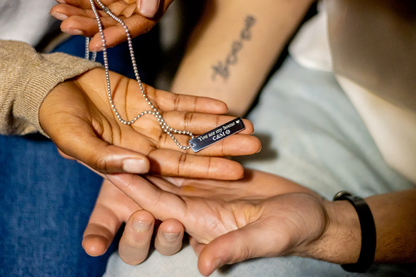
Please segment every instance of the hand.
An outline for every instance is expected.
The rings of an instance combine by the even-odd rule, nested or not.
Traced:
[[[191,244],[199,257],[198,267],[202,275],[210,275],[215,269],[224,264],[233,263],[256,257],[266,257],[286,255],[295,255],[315,257],[324,241],[338,231],[338,226],[329,220],[335,212],[331,203],[309,190],[282,178],[264,173],[256,173],[251,176],[251,181],[238,181],[234,183],[246,182],[259,190],[262,183],[256,182],[260,180],[271,182],[277,187],[269,196],[263,195],[255,195],[253,200],[249,200],[249,192],[244,192],[236,197],[224,197],[233,200],[228,202],[220,197],[214,197],[210,194],[208,198],[195,196],[191,183],[181,189],[174,189],[178,184],[170,184],[165,180],[149,176],[146,180],[139,176],[122,174],[112,175],[106,177],[128,196],[160,220],[171,218],[178,219],[184,226],[191,237]],[[344,217],[344,221],[357,223],[355,218]],[[350,205],[339,201],[341,205],[349,211]],[[180,191],[180,195],[172,194],[169,190]],[[279,194],[279,188],[286,194]],[[230,183],[218,181],[218,183]],[[287,184],[290,188],[284,188]],[[163,190],[168,187],[168,191]]]
[[[145,211],[116,187],[108,181],[104,179],[96,204],[92,213],[88,224],[85,230],[82,245],[87,254],[94,256],[98,256],[105,253],[122,223],[126,221],[126,225],[118,247],[119,254],[122,260],[127,263],[132,265],[136,265],[144,261],[147,257],[155,225],[155,219],[149,212]],[[175,219],[168,219],[161,223],[157,230],[157,234],[155,238],[155,247],[162,255],[172,255],[179,251],[182,245],[182,240],[184,233],[183,225]]]
[[[105,253],[122,223],[127,222],[126,226],[119,245],[119,254],[122,260],[132,265],[141,263],[147,256],[153,232],[155,219],[152,214],[146,211],[115,186],[105,179],[102,186],[88,224],[84,233],[83,246],[86,252],[92,256],[98,256]],[[275,195],[297,191],[309,192],[309,190],[282,178],[279,187],[270,181],[270,175],[261,172],[245,169],[244,179],[237,181],[225,181],[221,182],[206,180],[174,178],[164,177],[168,180],[150,177],[163,190],[182,195],[209,198],[217,198],[227,201],[246,198],[255,199],[263,199]],[[155,240],[155,247],[161,254],[172,255],[181,249],[184,230],[180,222],[174,219],[167,219],[160,224]],[[145,230],[140,230],[145,226]]]
[[[246,135],[254,132],[250,121],[245,121],[246,129],[239,134],[232,136],[197,153],[193,153],[192,150],[181,150],[171,138],[163,132],[156,118],[151,115],[145,115],[129,126],[120,123],[115,116],[109,104],[106,91],[105,74],[103,69],[99,68],[90,71],[72,80],[59,84],[45,99],[40,108],[39,117],[41,126],[66,157],[78,160],[95,170],[105,173],[124,172],[144,174],[149,168],[147,158],[151,161],[150,172],[157,174],[198,178],[227,179],[240,179],[243,174],[243,169],[238,163],[227,159],[206,156],[227,156],[252,154],[260,150],[260,142],[256,137]],[[143,85],[149,99],[162,115],[165,120],[172,128],[189,131],[197,135],[205,132],[229,121],[233,117],[217,115],[228,111],[224,102],[206,98],[179,95],[154,89],[149,86]],[[130,119],[139,113],[150,109],[149,105],[144,101],[137,82],[115,73],[110,72],[114,104],[122,117]],[[181,145],[186,145],[190,137],[183,135],[175,135]]]
[[[109,8],[115,15],[120,17],[127,26],[133,38],[147,32],[155,25],[173,1],[174,0],[143,0],[139,1],[131,0],[101,0],[101,2]],[[90,0],[66,0],[64,1],[56,0],[61,3],[55,6],[50,11],[51,15],[58,19],[63,21],[61,27],[61,31],[74,35],[81,35],[89,37],[93,37],[90,42],[90,51],[100,51],[102,46],[101,38],[98,32],[98,28],[96,20],[91,8]],[[126,40],[126,35],[123,27],[111,18],[103,11],[99,11],[104,28],[104,34],[106,38],[107,47],[112,47]]]

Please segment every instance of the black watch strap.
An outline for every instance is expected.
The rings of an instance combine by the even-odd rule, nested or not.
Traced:
[[[376,248],[376,233],[374,220],[370,209],[366,202],[361,197],[355,196],[350,193],[346,191],[340,191],[335,195],[333,199],[334,201],[341,200],[347,200],[352,204],[356,211],[358,215],[361,229],[361,249],[359,257],[357,262],[353,264],[347,264],[341,265],[343,269],[349,272],[366,272],[373,262]]]

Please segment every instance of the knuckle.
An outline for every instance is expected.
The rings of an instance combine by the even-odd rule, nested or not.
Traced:
[[[215,126],[219,126],[220,125],[221,117],[220,115],[217,115],[216,118]]]
[[[186,162],[187,156],[185,153],[181,153],[181,155],[179,157],[177,168],[177,174],[178,176],[182,176],[181,173],[184,172],[188,172],[185,169]]]
[[[194,97],[193,108],[194,113],[197,109],[198,105],[198,100],[199,98],[198,97]]]
[[[184,115],[184,129],[187,130],[190,128],[187,128],[191,125],[193,120],[193,116],[194,114],[190,112],[186,112]]]
[[[211,169],[212,157],[208,157],[208,161],[207,170],[206,174],[207,178],[211,177]]]
[[[92,157],[92,161],[93,161],[91,164],[93,168],[101,172],[102,173],[110,173],[108,169],[108,161],[107,157],[97,154],[96,154]]]
[[[173,97],[174,109],[172,110],[178,110],[179,108],[180,99],[180,95],[176,94],[174,94]]]

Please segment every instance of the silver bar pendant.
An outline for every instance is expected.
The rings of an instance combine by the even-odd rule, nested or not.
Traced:
[[[197,152],[227,137],[237,133],[245,129],[242,118],[237,118],[224,124],[199,136],[194,138],[189,141],[189,143],[194,152]]]

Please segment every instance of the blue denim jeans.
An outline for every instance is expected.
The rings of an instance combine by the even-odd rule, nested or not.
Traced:
[[[101,178],[76,162],[63,159],[58,153],[53,143],[39,134],[20,137],[0,136],[0,208],[1,212],[0,223],[0,276],[102,276],[108,255],[97,258],[90,258],[81,247],[82,235],[95,202],[101,183]]]
[[[52,142],[39,134],[25,136],[0,136],[0,250],[0,276],[37,276],[82,276],[91,277],[103,275],[109,254],[113,252],[115,247],[111,247],[105,256],[95,258],[89,257],[81,247],[82,236],[99,191],[102,180],[99,176],[74,161],[65,160],[58,153],[56,148]],[[151,33],[135,39],[136,52],[142,54],[138,56],[139,71],[144,82],[151,83],[157,60],[148,50],[152,47],[156,49],[154,41],[156,34]],[[130,77],[134,77],[126,44],[109,49],[110,69]],[[72,37],[57,47],[54,52],[62,52],[81,57],[84,55],[84,37]],[[102,55],[98,55],[98,61],[102,60]],[[139,59],[145,55],[146,60]]]

